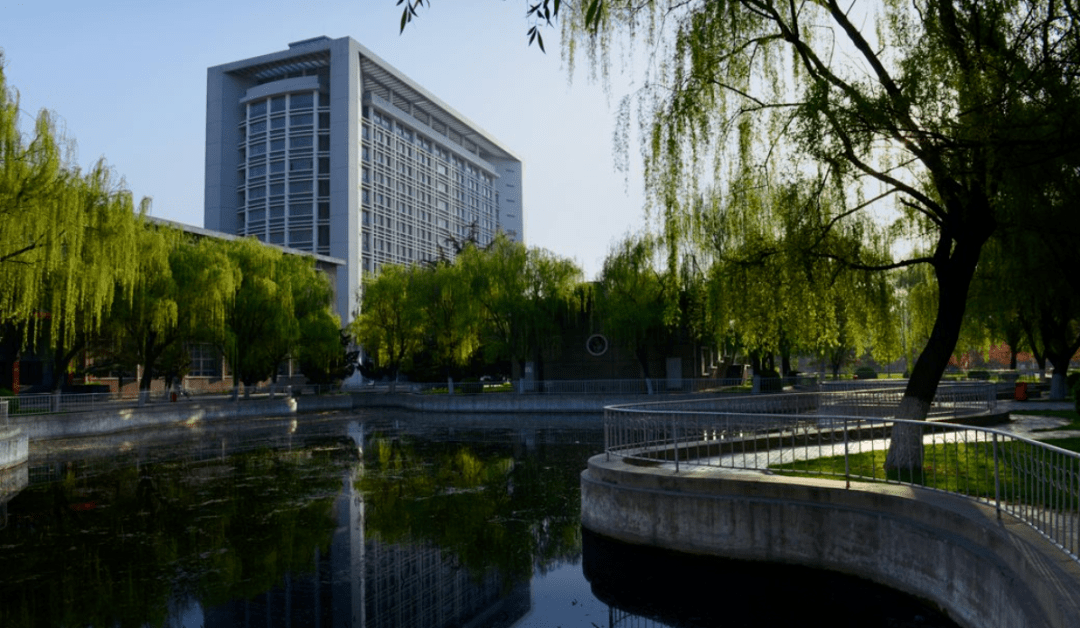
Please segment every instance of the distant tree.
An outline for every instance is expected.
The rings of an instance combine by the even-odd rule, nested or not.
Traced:
[[[278,365],[295,353],[300,353],[302,343],[310,343],[310,358],[323,361],[325,357],[314,358],[317,354],[336,351],[339,341],[339,324],[330,313],[332,290],[326,277],[317,270],[311,258],[285,254],[281,251],[264,245],[252,238],[229,242],[226,249],[230,263],[236,270],[239,279],[226,309],[224,331],[218,344],[233,371],[234,385],[243,382],[246,396],[257,383],[270,379],[276,381]]]
[[[480,312],[479,303],[471,282],[465,271],[465,265],[445,260],[422,267],[416,276],[416,293],[426,334],[425,345],[435,365],[442,370],[444,376],[449,377],[452,369],[467,364],[480,347]],[[465,249],[477,249],[476,243],[467,243],[456,255],[463,255]]]
[[[393,264],[384,264],[376,273],[364,276],[360,299],[361,307],[360,316],[354,319],[350,327],[350,332],[368,355],[373,356],[379,367],[388,369],[394,386],[403,367],[407,366],[422,348],[425,336],[424,319],[420,299],[423,292],[420,288],[422,269]]]
[[[597,312],[604,330],[613,340],[629,349],[637,359],[641,374],[647,381],[652,375],[649,368],[650,352],[657,345],[663,346],[669,334],[669,328],[677,325],[678,321],[672,318],[669,306],[677,307],[677,300],[667,293],[672,286],[665,276],[665,271],[657,257],[661,252],[655,239],[647,235],[631,235],[618,242],[605,258],[599,279],[596,300]]]
[[[502,357],[521,367],[525,361],[533,361],[537,381],[543,380],[543,351],[559,346],[564,321],[572,307],[576,287],[581,279],[581,270],[571,261],[557,256],[543,249],[529,248],[499,233],[487,249],[467,248],[458,259],[481,309],[481,340],[489,362]]]
[[[165,373],[170,381],[184,374],[189,364],[188,345],[194,342],[218,342],[224,335],[225,317],[239,281],[238,271],[228,258],[225,243],[210,239],[193,241],[178,229],[165,225],[147,224],[140,230],[138,252],[138,279],[131,287],[120,290],[105,327],[105,341],[97,352],[97,359],[110,362],[125,371],[134,372],[137,366],[142,366],[139,390],[149,390],[153,378]]]

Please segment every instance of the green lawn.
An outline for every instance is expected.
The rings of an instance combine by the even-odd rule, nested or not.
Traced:
[[[864,479],[900,481],[978,497],[993,498],[995,494],[995,461],[992,443],[951,443],[924,446],[924,464],[922,470],[883,472],[885,452],[880,451],[848,455],[851,476]],[[1072,504],[1075,509],[1078,499],[1076,481],[1077,465],[1073,463],[1071,471],[1057,469],[1063,462],[1055,459],[1051,465],[1039,447],[1019,442],[1009,442],[998,445],[997,458],[1000,497],[1005,500],[1052,505]],[[775,470],[787,475],[830,477],[845,476],[845,460],[843,455],[771,466]],[[1080,437],[1045,442],[1073,451],[1080,451]],[[1048,492],[1047,485],[1033,480],[1035,476],[1052,479],[1050,484],[1063,489]]]

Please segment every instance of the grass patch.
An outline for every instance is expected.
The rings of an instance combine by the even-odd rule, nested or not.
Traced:
[[[995,494],[995,459],[992,443],[957,443],[924,445],[924,463],[922,469],[884,471],[885,451],[850,454],[846,460],[853,479],[877,481],[899,481],[976,497],[993,498]],[[1048,455],[1036,446],[1020,442],[1008,442],[997,445],[997,460],[998,490],[1002,500],[1077,508],[1079,498],[1076,482],[1077,465]],[[843,455],[769,466],[780,474],[832,478],[845,477],[845,460]],[[1080,452],[1080,438],[1052,439],[1045,442],[1068,450]]]
[[[1068,424],[1058,427],[1041,429],[1032,431],[1042,432],[1062,430],[1080,430],[1080,415],[1074,410],[1012,410],[1009,414],[1036,416],[1046,416],[1060,418],[1069,420]]]
[[[1042,442],[1071,451],[1080,453],[1080,437],[1071,437],[1067,438],[1045,439]]]

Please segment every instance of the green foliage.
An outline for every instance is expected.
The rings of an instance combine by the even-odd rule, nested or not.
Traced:
[[[65,140],[59,136],[51,114],[42,110],[28,135],[20,130],[18,101],[6,84],[0,56],[0,223],[0,324],[10,324],[21,336],[20,340],[70,346],[77,332],[96,332],[111,306],[117,288],[129,286],[136,280],[136,238],[141,229],[131,195],[115,184],[108,168],[100,161],[85,173],[68,163],[63,150]],[[144,213],[147,206],[144,202],[137,212]]]
[[[386,263],[376,274],[364,276],[361,292],[361,314],[351,323],[350,332],[378,364],[389,369],[395,380],[400,369],[408,365],[422,347],[424,336],[422,307],[419,301],[417,286],[422,269]]]
[[[755,1],[662,3],[602,0],[561,5],[564,44],[570,67],[583,52],[606,73],[612,45],[622,38],[630,45],[644,45],[655,58],[620,121],[642,119],[647,188],[664,227],[684,232],[685,218],[704,193],[732,199],[755,187],[782,198],[787,181],[807,179],[805,199],[828,198],[830,203],[796,202],[789,220],[760,222],[773,228],[779,248],[802,250],[856,269],[880,270],[928,264],[937,285],[932,330],[913,368],[906,397],[928,403],[962,332],[967,292],[985,243],[1023,215],[1023,204],[1010,201],[1014,184],[1041,180],[1028,171],[1077,152],[1080,137],[1074,117],[1080,98],[1073,78],[1080,53],[1080,23],[1074,10],[1058,3],[999,0],[975,3],[944,1],[890,2],[850,9],[838,3],[764,3]],[[898,236],[914,242],[911,255],[899,261],[881,257]],[[726,206],[743,208],[753,218],[764,205],[742,196]],[[779,337],[775,326],[752,332],[764,341]],[[887,231],[873,214],[890,216]],[[1049,233],[1039,226],[1036,238]]]
[[[874,369],[870,367],[863,366],[856,369],[854,373],[855,378],[860,380],[873,379],[878,379],[878,374]]]
[[[314,267],[314,262],[309,258],[286,254],[249,238],[230,242],[226,248],[229,264],[238,279],[225,311],[225,323],[219,346],[232,367],[234,379],[249,387],[268,379],[276,379],[278,365],[293,353],[301,354],[300,346],[306,346],[309,358],[320,362],[340,349],[340,323],[335,315],[330,314],[332,291],[328,278]]]
[[[423,351],[446,371],[471,362],[482,349],[485,361],[536,359],[542,349],[558,346],[563,323],[574,309],[581,272],[573,263],[540,249],[531,249],[500,234],[485,248],[469,242],[459,251],[454,261],[409,267],[385,264],[376,274],[365,277],[361,295],[361,315],[354,321],[351,332],[377,362],[393,374],[410,366]]]
[[[615,341],[630,349],[637,356],[643,377],[649,378],[648,359],[652,347],[663,349],[674,321],[670,320],[670,304],[679,305],[669,292],[670,285],[657,259],[658,248],[655,239],[646,236],[629,236],[615,246],[605,260],[600,276],[596,302],[598,316],[603,329]]]
[[[225,332],[225,316],[240,279],[236,267],[229,262],[227,250],[230,245],[213,239],[193,240],[177,229],[163,224],[145,225],[139,234],[137,280],[129,287],[120,290],[98,344],[93,352],[97,362],[132,372],[138,364],[144,368],[140,389],[148,389],[152,378],[162,374],[176,378],[183,376],[191,365],[187,345],[196,342],[220,344]]]

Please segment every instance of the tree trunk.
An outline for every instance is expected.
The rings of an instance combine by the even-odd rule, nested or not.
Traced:
[[[947,257],[949,241],[943,239],[939,244],[935,269],[938,282],[938,304],[934,326],[927,343],[915,363],[896,415],[897,419],[925,421],[941,378],[958,341],[969,289],[985,237],[974,242],[967,239],[957,242],[951,256]],[[923,458],[922,429],[918,426],[896,426],[893,431],[885,466],[886,470],[921,470]]]
[[[53,379],[50,392],[58,393],[66,382],[66,373],[71,362],[79,352],[85,343],[83,342],[76,342],[75,347],[67,350],[61,345],[54,350],[53,361]]]

